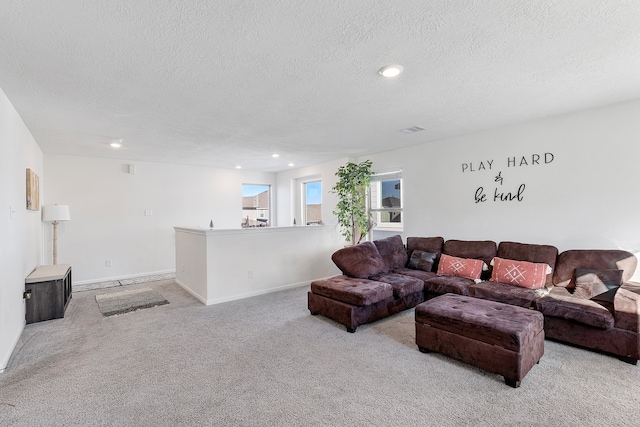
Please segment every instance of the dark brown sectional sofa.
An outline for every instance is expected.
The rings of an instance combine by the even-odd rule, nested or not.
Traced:
[[[332,258],[344,275],[313,281],[308,296],[308,308],[312,314],[321,314],[345,326],[349,332],[354,332],[359,325],[375,321],[415,306],[430,298],[449,293],[484,299],[537,310],[544,315],[544,331],[547,338],[614,355],[629,363],[636,364],[640,356],[640,284],[629,282],[637,266],[637,259],[632,253],[622,250],[568,250],[561,253],[554,246],[513,242],[445,240],[441,237],[408,237],[405,245],[399,235],[344,248],[335,252]],[[530,283],[514,285],[519,280],[507,281],[493,270],[492,261],[501,262],[499,272],[512,274],[503,265],[518,267],[510,278],[520,274],[518,269],[523,266],[538,275],[539,289],[529,288]],[[485,268],[475,280],[445,269],[442,260],[455,267],[459,264],[477,264],[479,259]],[[541,273],[540,266],[548,267]]]

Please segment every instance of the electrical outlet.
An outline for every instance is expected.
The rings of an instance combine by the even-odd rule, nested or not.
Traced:
[[[110,259],[106,259],[105,262],[105,267],[112,267],[112,260]]]
[[[182,271],[183,272],[185,272],[185,264],[183,264],[181,265]]]
[[[145,210],[144,213],[145,216],[152,216],[153,214],[153,210]]]
[[[254,274],[253,270],[248,270],[248,277],[249,279],[253,279],[254,278]]]

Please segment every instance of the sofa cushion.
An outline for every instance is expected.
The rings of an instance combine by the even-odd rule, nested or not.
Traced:
[[[558,257],[554,271],[553,278],[553,282],[555,286],[567,287],[571,289],[575,287],[575,268],[581,268],[597,270],[610,269],[624,270],[622,278],[623,282],[629,281],[635,271],[637,264],[637,258],[630,252],[622,250],[569,250],[561,253]]]
[[[437,276],[435,272],[428,271],[418,270],[407,268],[397,269],[393,270],[393,273],[401,274],[404,275],[417,278],[423,281],[428,280]]]
[[[613,303],[613,297],[617,289],[622,283],[622,270],[615,270],[611,269],[601,270],[597,270],[578,268],[575,271],[575,286],[574,295],[580,297],[587,299],[605,300],[607,302]]]
[[[376,281],[348,277],[343,275],[313,281],[310,286],[313,293],[319,295],[346,303],[358,306],[367,306],[389,298],[393,298],[393,288],[390,284]]]
[[[534,263],[494,257],[492,263],[493,269],[490,281],[504,283],[530,289],[540,289],[544,287],[548,273],[550,273],[551,267],[544,263]]]
[[[477,259],[463,258],[442,254],[440,260],[437,272],[440,275],[451,275],[473,279],[479,279],[485,265],[484,261]]]
[[[469,288],[476,283],[473,279],[450,275],[443,275],[441,276],[437,276],[424,282],[425,291],[438,294],[442,294],[451,293],[461,295],[469,295]]]
[[[442,252],[444,241],[443,237],[407,237],[407,250],[410,256],[412,251],[416,250],[420,250],[428,252],[438,253]]]
[[[411,256],[407,264],[408,268],[421,270],[426,271],[433,271],[433,266],[438,255],[438,253],[430,252],[419,250],[413,250]]]
[[[345,275],[356,278],[361,278],[365,279],[373,275],[384,273],[390,271],[373,242],[364,242],[357,245],[343,248],[337,251],[332,254],[332,260],[336,265]]]
[[[497,256],[501,258],[536,263],[543,263],[548,265],[554,270],[558,254],[558,250],[555,246],[504,241],[498,245]],[[545,286],[549,288],[553,286],[553,270],[546,277]]]
[[[602,329],[609,329],[613,327],[615,323],[613,314],[606,308],[594,301],[574,296],[566,289],[562,287],[557,287],[552,289],[548,295],[541,298],[536,301],[536,309],[546,316],[558,317]]]
[[[376,240],[373,242],[381,255],[390,271],[396,268],[401,268],[405,266],[408,258],[407,253],[400,235],[396,235],[384,239]]]
[[[501,302],[506,304],[528,308],[533,307],[536,299],[547,294],[546,287],[539,290],[534,290],[502,283],[491,281],[484,281],[469,287],[469,296],[477,298]]]
[[[422,292],[424,288],[424,281],[417,278],[394,273],[383,273],[383,274],[372,276],[371,280],[387,283],[391,285],[393,289],[393,293],[394,297],[399,299],[414,293]]]

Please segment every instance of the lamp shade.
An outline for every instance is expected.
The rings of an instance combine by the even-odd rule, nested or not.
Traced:
[[[59,205],[44,205],[42,211],[42,221],[46,222],[59,221],[66,221],[70,220],[70,213],[68,205]]]

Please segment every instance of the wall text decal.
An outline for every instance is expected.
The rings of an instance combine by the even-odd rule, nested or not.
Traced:
[[[515,201],[520,202],[524,200],[524,194],[526,187],[525,183],[520,184],[517,188],[511,188],[507,192],[503,187],[504,179],[501,169],[494,178],[495,187],[493,193],[493,199],[489,198],[483,186],[478,187],[475,192],[474,197],[475,204],[489,201],[498,202],[508,202]],[[553,162],[555,157],[552,153],[539,154],[535,153],[528,156],[519,156],[507,157],[500,165],[510,168],[529,166],[547,165]],[[461,163],[462,173],[492,170],[494,165],[494,159],[488,159],[477,162]]]
[[[503,163],[508,168],[512,167],[533,166],[552,163],[554,159],[554,155],[551,153],[544,153],[543,155],[537,154],[533,154],[529,156],[519,156],[507,157]],[[494,162],[492,158],[491,160],[483,160],[476,162],[462,163],[461,165],[463,173],[485,170],[491,170]]]

